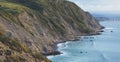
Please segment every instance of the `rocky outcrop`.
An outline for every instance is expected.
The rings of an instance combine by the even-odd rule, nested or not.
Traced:
[[[40,54],[47,54],[51,53],[55,51],[54,47],[53,47],[56,43],[68,40],[72,40],[73,39],[77,36],[85,34],[91,34],[96,33],[101,30],[101,26],[100,25],[96,20],[95,18],[90,15],[90,13],[86,12],[85,12],[81,9],[75,4],[71,2],[64,0],[59,0],[53,1],[55,0],[21,0],[7,0],[3,1],[1,0],[0,3],[0,42],[9,49],[9,50],[14,52],[11,56],[7,56],[5,60],[14,61],[14,60],[22,62],[19,60],[23,58],[23,62],[27,61],[29,62],[29,60],[32,62],[42,62],[40,61],[47,62],[51,62]],[[18,57],[17,59],[13,59],[13,57]],[[8,2],[5,2],[6,1]]]

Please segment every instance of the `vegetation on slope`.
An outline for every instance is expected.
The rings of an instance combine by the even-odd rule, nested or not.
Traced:
[[[65,0],[0,0],[0,45],[2,45],[3,50],[8,50],[12,52],[12,54],[5,56],[7,55],[2,55],[6,58],[4,60],[0,60],[2,61],[7,60],[5,61],[14,62],[30,62],[28,61],[35,62],[50,62],[47,58],[42,55],[42,53],[50,53],[54,52],[54,50],[53,45],[57,42],[62,40],[66,40],[74,38],[76,35],[81,34],[87,34],[91,33],[96,32],[96,30],[100,28],[100,27],[99,23],[95,22],[95,19],[91,17],[92,16],[88,14],[81,9],[73,3]],[[4,45],[4,49],[3,47]]]

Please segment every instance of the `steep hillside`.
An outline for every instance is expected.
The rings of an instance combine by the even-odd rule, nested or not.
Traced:
[[[87,12],[85,12],[76,5],[74,3],[64,0],[0,0],[0,56],[3,58],[0,58],[1,61],[16,62],[50,62],[47,58],[43,56],[43,54],[54,53],[55,51],[54,47],[53,47],[55,43],[74,39],[76,36],[86,34],[91,34],[96,33],[101,30],[101,27],[99,23]],[[3,53],[6,52],[6,54]]]

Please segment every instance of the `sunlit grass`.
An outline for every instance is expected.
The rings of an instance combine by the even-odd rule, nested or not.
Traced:
[[[21,11],[26,10],[24,9],[29,9],[26,7],[18,4],[6,2],[0,2],[0,7],[5,7],[11,9],[11,10],[14,9]]]

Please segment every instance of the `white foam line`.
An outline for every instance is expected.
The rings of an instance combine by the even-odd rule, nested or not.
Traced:
[[[107,27],[109,28],[104,28],[107,29],[113,29],[115,28],[111,28]]]

